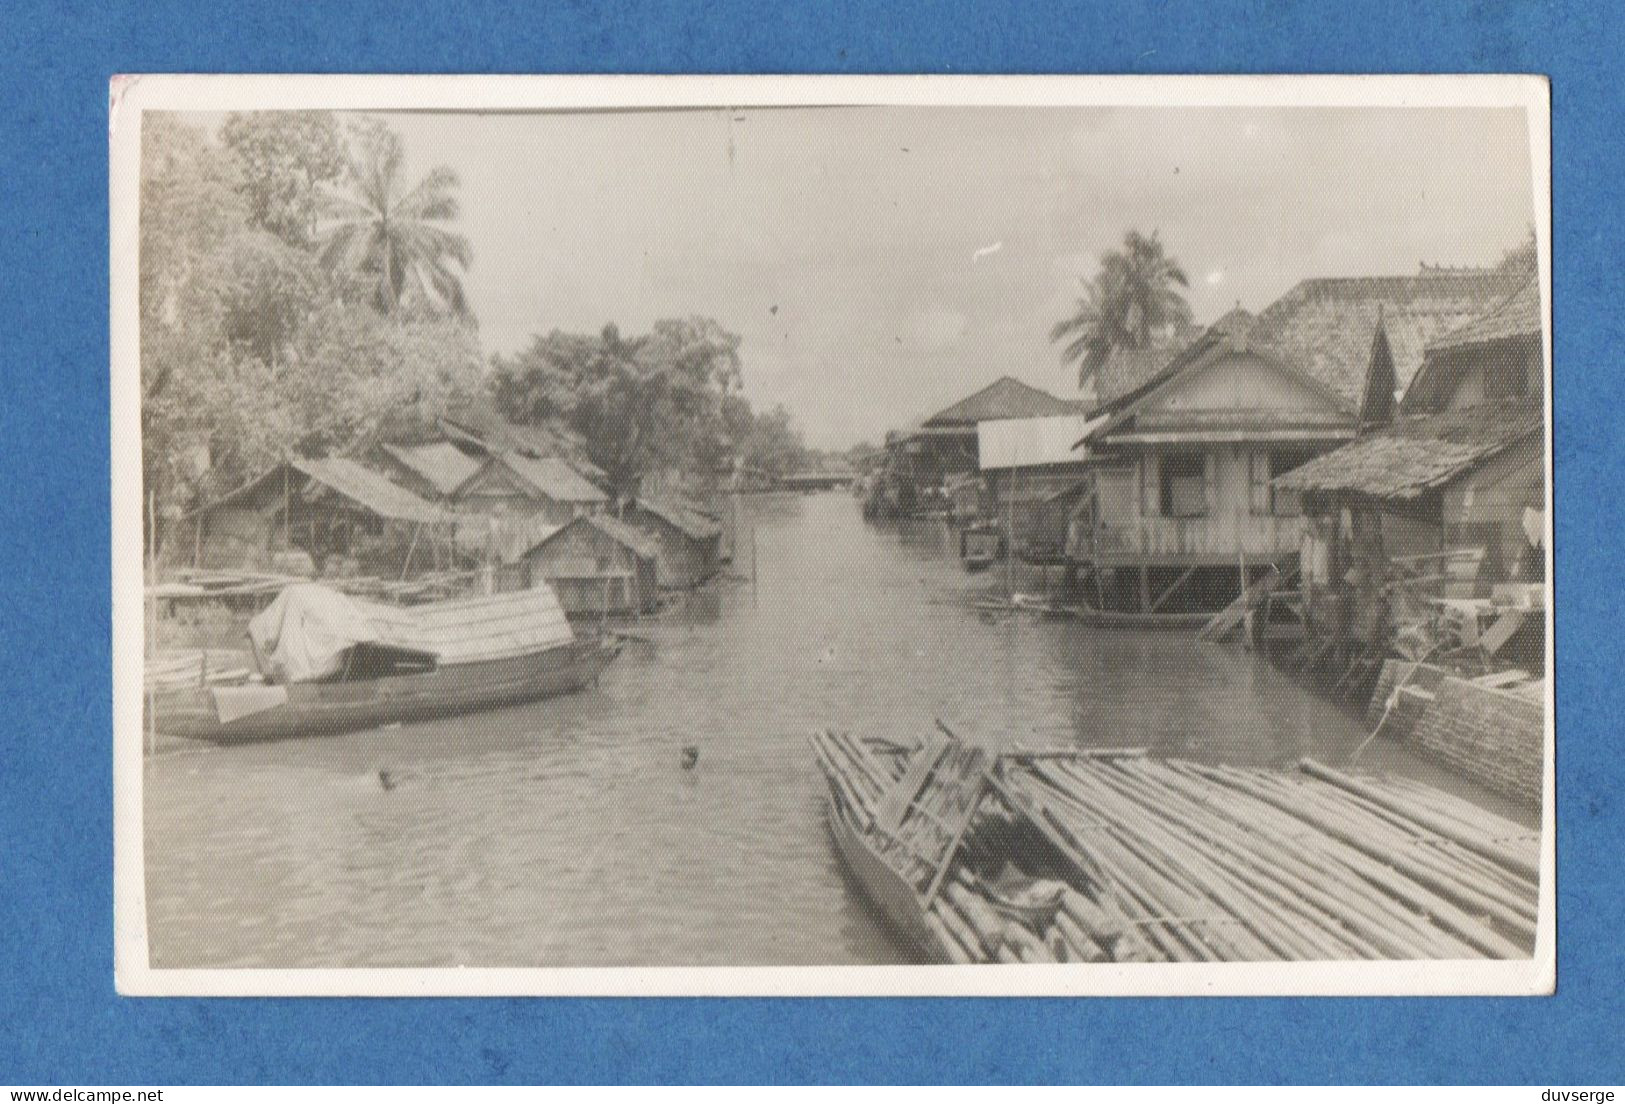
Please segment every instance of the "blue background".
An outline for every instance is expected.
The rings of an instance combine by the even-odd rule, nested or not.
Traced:
[[[1440,5],[1381,0],[1172,2],[1099,11],[1059,2],[741,3],[504,4],[350,4],[309,14],[285,0],[240,5],[152,0],[143,3],[11,4],[0,17],[0,260],[0,451],[0,689],[0,1083],[812,1080],[1625,1082],[1620,791],[1618,522],[1621,300],[1621,16],[1617,5],[1490,0]],[[1550,1000],[127,1000],[113,993],[108,436],[107,80],[112,73],[145,71],[486,72],[1542,72],[1553,80],[1559,762],[1559,995]]]

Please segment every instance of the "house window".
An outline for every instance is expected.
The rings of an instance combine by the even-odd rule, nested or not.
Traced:
[[[1254,453],[1251,457],[1250,505],[1252,514],[1262,516],[1295,517],[1302,515],[1301,492],[1274,487],[1272,481],[1306,463],[1315,454],[1301,450],[1283,450],[1266,453]]]
[[[1206,516],[1207,510],[1206,475],[1206,457],[1199,453],[1165,455],[1160,458],[1160,512],[1164,517],[1189,518]]]

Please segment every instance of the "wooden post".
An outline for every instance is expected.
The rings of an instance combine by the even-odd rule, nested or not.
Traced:
[[[1138,568],[1139,598],[1139,612],[1144,613],[1150,612],[1149,574],[1149,568],[1143,561]]]
[[[1149,612],[1157,612],[1162,606],[1194,573],[1196,566],[1192,565],[1186,569],[1174,582],[1161,593],[1151,605]]]

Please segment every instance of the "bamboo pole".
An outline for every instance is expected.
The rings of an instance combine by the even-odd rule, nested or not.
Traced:
[[[1186,927],[1171,922],[1171,918],[1189,916],[1194,911],[1185,891],[1163,870],[1159,869],[1123,834],[1108,828],[1093,834],[1092,841],[1103,862],[1114,870],[1120,899],[1125,893],[1140,906],[1142,919],[1150,921],[1143,933],[1176,961],[1216,960],[1222,956],[1206,940]],[[1093,821],[1104,821],[1096,809],[1086,809]]]
[[[1251,918],[1275,941],[1293,945],[1290,957],[1310,957],[1316,953],[1332,957],[1348,957],[1351,950],[1358,957],[1412,957],[1409,946],[1387,939],[1388,918],[1369,915],[1356,898],[1337,897],[1316,883],[1316,873],[1290,852],[1274,845],[1280,841],[1254,822],[1219,819],[1219,802],[1185,791],[1163,779],[1166,786],[1153,799],[1170,818],[1210,848],[1215,863],[1253,891],[1252,898],[1264,909]],[[1245,848],[1235,842],[1238,838],[1253,839],[1255,845]],[[1300,922],[1285,922],[1283,913],[1298,914]],[[1371,922],[1369,927],[1355,922],[1357,917]],[[1267,911],[1271,899],[1279,912]]]
[[[1321,799],[1311,786],[1303,797],[1319,811],[1314,822],[1339,840],[1380,860],[1386,859],[1396,869],[1462,907],[1479,910],[1508,925],[1532,943],[1535,932],[1535,909],[1532,895],[1527,898],[1463,877],[1453,865],[1437,858],[1419,846],[1424,840],[1420,835],[1398,831],[1346,804],[1340,808]]]
[[[1291,880],[1301,892],[1317,899],[1334,894],[1328,908],[1368,919],[1375,924],[1374,936],[1379,942],[1389,939],[1408,940],[1408,945],[1396,952],[1391,948],[1384,953],[1391,957],[1461,957],[1474,952],[1414,910],[1382,892],[1348,866],[1345,853],[1328,849],[1326,839],[1307,832],[1304,823],[1249,794],[1224,785],[1224,781],[1201,774],[1191,764],[1183,764],[1177,774],[1183,786],[1204,787],[1211,793],[1216,784],[1224,796],[1219,802],[1238,829],[1255,832],[1271,841],[1274,849],[1268,860],[1283,870],[1298,871]]]
[[[974,929],[959,909],[944,897],[940,897],[933,903],[932,908],[940,917],[943,923],[975,962],[986,962],[987,958]]]
[[[1175,816],[1174,795],[1144,778],[1130,779],[1125,773],[1121,779],[1102,778],[1103,785],[1116,786],[1124,801],[1147,801],[1147,808],[1157,808],[1172,824],[1186,829],[1188,835],[1162,831],[1160,841],[1176,855],[1186,855],[1185,865],[1220,908],[1244,924],[1256,939],[1270,945],[1276,955],[1283,953],[1279,944],[1297,942],[1285,936],[1276,914],[1270,911],[1270,896],[1276,906],[1303,912],[1306,919],[1315,919],[1305,910],[1301,910],[1289,896],[1270,892],[1268,882],[1250,875],[1214,846],[1223,838],[1198,816]],[[1253,955],[1258,958],[1269,957],[1268,953]]]
[[[1211,917],[1211,923],[1196,927],[1196,934],[1226,960],[1270,958],[1260,932],[1253,929],[1234,906],[1232,898],[1240,887],[1200,852],[1171,837],[1164,827],[1147,818],[1136,816],[1131,806],[1099,785],[1089,793],[1096,812],[1117,822],[1145,861],[1183,889],[1183,915]],[[1101,784],[1110,770],[1097,767],[1091,773],[1101,775]],[[1234,922],[1240,930],[1228,930]]]
[[[1463,912],[1428,886],[1396,871],[1395,866],[1370,857],[1367,852],[1357,847],[1349,847],[1345,856],[1346,865],[1396,898],[1430,915],[1436,922],[1485,954],[1499,958],[1520,958],[1525,952],[1491,929],[1488,924]],[[1280,800],[1265,796],[1268,791],[1239,780],[1237,785],[1273,805]]]
[[[1494,840],[1488,840],[1469,832],[1462,832],[1444,818],[1421,809],[1399,809],[1418,824],[1523,875],[1533,881],[1539,881],[1539,864]],[[1362,782],[1309,759],[1300,762],[1300,769],[1307,774],[1391,808],[1396,808],[1395,799]]]

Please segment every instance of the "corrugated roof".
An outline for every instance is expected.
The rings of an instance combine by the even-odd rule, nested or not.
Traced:
[[[652,560],[658,558],[659,550],[658,544],[641,530],[612,516],[604,514],[586,516],[579,520],[603,532],[618,542],[633,550],[640,558]]]
[[[298,459],[290,461],[292,468],[373,513],[386,519],[427,523],[437,523],[451,520],[446,512],[397,485],[382,475],[348,458],[329,457],[315,460]]]
[[[632,551],[639,557],[646,560],[658,559],[659,545],[644,532],[615,518],[604,515],[584,515],[540,535],[523,551],[526,555],[553,540],[569,528],[579,525],[595,529]]]
[[[447,441],[421,445],[384,445],[384,450],[397,461],[423,478],[441,494],[450,495],[480,467],[480,463]]]
[[[1332,388],[1351,405],[1358,403],[1362,395],[1375,331],[1380,319],[1388,337],[1398,388],[1406,388],[1420,367],[1427,344],[1472,320],[1517,289],[1526,278],[1522,273],[1483,269],[1425,269],[1416,276],[1305,279],[1260,314],[1247,336],[1248,344],[1265,349]]]
[[[693,506],[667,499],[640,498],[635,501],[638,508],[664,520],[692,539],[703,540],[719,536],[722,528],[709,514]]]
[[[1522,336],[1540,336],[1543,330],[1542,305],[1538,277],[1531,275],[1520,288],[1486,314],[1434,340],[1428,347],[1429,351],[1450,349]]]
[[[1450,482],[1515,443],[1543,431],[1543,412],[1539,403],[1522,397],[1500,400],[1440,414],[1403,418],[1385,428],[1316,458],[1273,481],[1276,486],[1289,490],[1356,493],[1376,498],[1409,500]]]
[[[501,463],[537,491],[556,502],[573,503],[601,503],[607,500],[606,495],[566,463],[554,457],[534,458],[518,452],[506,452],[492,461]]]
[[[538,457],[549,456],[564,456],[577,471],[594,479],[606,478],[605,473],[587,459],[584,442],[578,436],[561,428],[516,424],[504,418],[487,396],[462,397],[450,403],[438,419],[442,429],[457,438],[466,440],[492,454],[514,451]]]
[[[921,428],[934,429],[963,426],[969,427],[986,420],[1054,416],[1078,413],[1077,405],[1024,383],[1012,377],[1006,376],[926,419]]]

